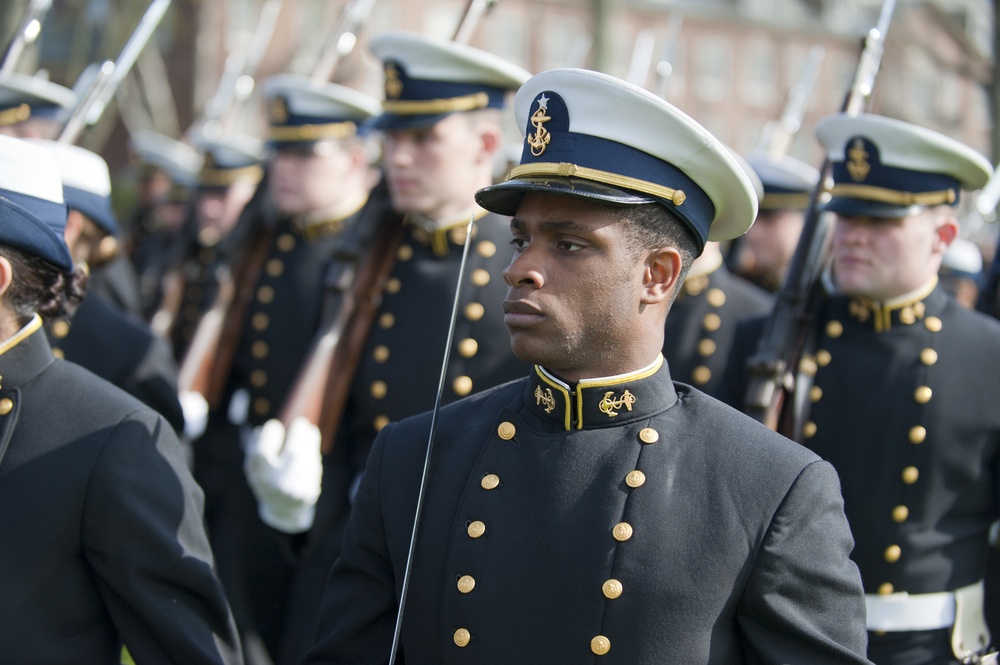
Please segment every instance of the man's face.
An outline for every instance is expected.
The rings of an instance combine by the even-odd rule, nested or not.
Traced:
[[[762,211],[744,237],[746,244],[752,255],[754,272],[771,276],[780,282],[786,272],[796,248],[803,227],[804,217],[802,211],[788,210],[769,210]]]
[[[222,238],[235,226],[241,212],[253,194],[255,185],[252,181],[240,180],[224,188],[214,188],[199,190],[195,202],[198,219],[199,235],[207,245]]]
[[[383,149],[383,162],[393,206],[399,213],[418,213],[434,220],[463,212],[474,204],[474,192],[484,184],[480,182],[481,162],[483,158],[482,139],[472,120],[460,112],[448,116],[431,126],[422,128],[389,130],[385,133]]]
[[[338,206],[348,197],[356,196],[357,192],[344,191],[353,186],[356,178],[350,176],[356,167],[347,147],[336,142],[328,141],[289,150],[283,149],[276,152],[272,158],[269,186],[274,205],[279,212],[286,215],[303,215]]]
[[[833,231],[832,248],[833,271],[837,287],[848,295],[883,301],[906,294],[923,286],[937,273],[947,242],[942,240],[939,230],[940,215],[931,208],[911,217],[897,218],[880,218],[838,215]]]
[[[631,369],[630,344],[638,333],[644,265],[642,258],[629,252],[616,209],[573,197],[528,193],[511,222],[514,256],[502,275],[510,287],[503,307],[514,354],[525,361],[544,366],[567,380],[615,375]]]

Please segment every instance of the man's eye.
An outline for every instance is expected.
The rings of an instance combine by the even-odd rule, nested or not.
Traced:
[[[523,238],[518,238],[516,237],[511,239],[510,243],[514,248],[519,250],[524,249],[527,245],[527,240]]]
[[[583,245],[577,242],[570,240],[563,240],[558,243],[558,248],[569,251],[578,251],[583,248]]]

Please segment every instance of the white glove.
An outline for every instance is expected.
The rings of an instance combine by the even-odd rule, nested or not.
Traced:
[[[184,436],[187,441],[193,441],[202,435],[207,427],[209,406],[204,397],[198,392],[185,390],[179,393],[179,400],[182,408],[184,419]]]
[[[257,499],[260,517],[267,525],[286,533],[301,533],[311,528],[321,488],[322,473],[321,434],[318,428],[302,416],[293,421],[286,434],[283,424],[277,419],[268,420],[259,430],[258,436],[252,437],[245,452],[245,471],[249,484]]]

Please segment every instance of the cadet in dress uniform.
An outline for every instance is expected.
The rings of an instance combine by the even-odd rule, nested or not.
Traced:
[[[527,368],[512,353],[502,322],[500,303],[505,287],[501,274],[510,257],[508,220],[478,207],[474,192],[492,183],[495,164],[503,155],[503,108],[507,97],[531,75],[527,71],[490,53],[454,42],[404,32],[376,35],[370,48],[385,66],[385,101],[374,126],[384,134],[382,168],[394,211],[405,215],[403,233],[353,380],[333,452],[320,462],[317,435],[311,454],[312,465],[322,464],[322,488],[306,494],[302,485],[319,485],[320,474],[303,470],[306,460],[287,460],[301,445],[285,445],[285,459],[270,460],[260,454],[248,464],[252,486],[258,487],[263,518],[275,527],[292,533],[312,529],[300,539],[309,553],[300,566],[287,647],[279,662],[296,664],[314,641],[323,587],[339,548],[351,496],[375,436],[387,424],[433,407],[469,219],[474,218],[469,256],[461,287],[460,309],[442,401],[446,403],[524,375]],[[275,495],[274,486],[289,492]],[[263,441],[265,447],[281,442]]]
[[[235,332],[219,342],[232,351],[231,362],[212,371],[225,377],[220,403],[209,415],[207,432],[194,444],[196,477],[206,490],[206,513],[220,571],[242,631],[253,640],[258,633],[270,658],[276,658],[284,630],[292,566],[285,555],[283,537],[260,521],[256,503],[243,472],[243,442],[251,440],[253,430],[277,415],[321,321],[325,269],[355,224],[370,224],[388,207],[376,197],[369,198],[370,177],[369,152],[358,129],[378,111],[377,100],[357,90],[282,73],[263,81],[269,111],[268,144],[271,149],[266,184],[270,204],[254,209],[233,232],[241,234],[246,252],[231,257],[235,277],[245,273],[247,282],[236,284],[237,296],[226,315],[225,329]],[[218,353],[216,364],[225,363],[226,353]]]
[[[41,77],[17,73],[11,73],[0,79],[0,134],[24,138],[56,139],[61,131],[62,118],[77,102],[77,95],[71,90]]]
[[[818,122],[817,133],[833,164],[832,198],[823,207],[837,215],[832,234],[828,295],[818,306],[815,324],[799,367],[796,395],[804,407],[798,418],[796,438],[837,467],[841,480],[847,514],[857,543],[853,555],[861,571],[866,591],[870,659],[879,665],[921,665],[959,662],[988,647],[989,637],[983,621],[983,585],[989,527],[1000,515],[1000,415],[995,407],[1000,371],[1000,324],[959,304],[940,287],[937,273],[944,254],[959,232],[954,210],[961,189],[978,189],[988,181],[991,165],[980,153],[936,132],[893,119],[865,114],[855,117],[833,115]]]
[[[736,255],[729,263],[739,275],[772,292],[777,292],[782,286],[801,234],[811,193],[819,181],[819,170],[787,154],[777,158],[766,155],[751,155],[745,160],[761,181],[764,191],[756,221],[749,231],[740,239]]]
[[[836,475],[830,464],[689,386],[672,382],[661,354],[665,316],[685,270],[707,239],[723,240],[742,233],[752,223],[757,203],[749,178],[724,147],[695,122],[649,92],[608,76],[582,70],[554,70],[530,78],[514,99],[517,119],[526,136],[522,158],[505,183],[479,191],[479,204],[512,218],[514,257],[503,275],[508,286],[504,317],[517,356],[536,365],[527,377],[446,406],[439,413],[402,627],[400,656],[408,662],[488,663],[865,663],[864,603]],[[404,577],[431,417],[425,414],[383,427],[375,443],[352,510],[342,550],[327,587],[318,643],[306,663],[386,662]]]
[[[218,284],[215,273],[220,264],[225,263],[226,241],[241,213],[250,200],[263,175],[263,147],[258,139],[240,135],[226,135],[199,141],[198,146],[203,156],[191,218],[182,244],[179,248],[172,267],[164,276],[159,309],[152,319],[153,328],[170,339],[176,359],[181,359],[193,337],[202,316],[215,300]]]
[[[221,585],[213,571],[213,559],[202,521],[202,493],[189,474],[179,443],[165,420],[142,403],[86,370],[54,357],[42,328],[42,317],[62,315],[82,294],[82,270],[76,273],[62,236],[66,215],[56,163],[46,149],[15,138],[0,137],[0,338],[0,524],[0,568],[5,574],[0,602],[0,652],[5,663],[119,663],[123,641],[138,663],[242,664],[234,623]]]
[[[125,314],[88,288],[87,296],[71,317],[60,317],[46,321],[46,330],[55,355],[79,364],[134,396],[164,416],[177,433],[182,432],[184,424],[177,386],[177,366],[166,340],[153,334],[148,325]],[[117,236],[119,229],[111,205],[111,184],[107,164],[99,155],[74,145],[46,140],[37,141],[55,156],[63,186],[68,215],[65,237],[76,265],[86,267],[106,236]]]

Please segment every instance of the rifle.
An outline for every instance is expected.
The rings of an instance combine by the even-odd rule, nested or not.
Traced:
[[[453,42],[465,44],[469,43],[476,28],[482,17],[490,12],[496,3],[496,0],[469,0],[452,38]]]
[[[794,439],[797,427],[795,409],[789,407],[787,398],[795,395],[796,380],[792,373],[797,372],[819,297],[818,289],[828,233],[827,225],[822,222],[819,206],[831,168],[830,158],[826,157],[820,171],[820,178],[811,194],[803,228],[783,286],[777,297],[771,316],[767,319],[755,353],[748,361],[749,383],[745,396],[745,411],[757,420]],[[895,0],[884,0],[876,26],[868,32],[854,79],[845,97],[841,111],[855,116],[869,103],[875,78],[882,58],[885,36],[895,5]]]
[[[785,104],[778,120],[768,122],[763,131],[757,152],[764,153],[773,158],[778,158],[786,154],[792,138],[800,128],[806,104],[817,79],[822,61],[825,55],[825,49],[819,45],[813,45],[807,55],[798,79],[788,91]]]
[[[353,51],[357,41],[357,34],[371,13],[375,0],[349,0],[342,11],[337,23],[329,38],[321,51],[319,60],[312,74],[312,80],[319,82],[325,82],[331,79],[339,62]]]
[[[58,139],[60,142],[75,143],[84,129],[97,123],[121,83],[134,65],[139,54],[148,42],[170,5],[172,0],[153,0],[120,53],[116,61],[105,61],[91,83],[85,95],[81,98],[65,123]]]
[[[278,415],[288,432],[295,418],[304,417],[321,431],[321,452],[328,455],[331,451],[347,400],[352,379],[359,363],[371,326],[380,304],[384,287],[394,264],[395,256],[403,234],[402,219],[386,207],[377,207],[377,219],[363,220],[364,237],[345,244],[335,257],[327,276],[323,321]]]
[[[225,62],[223,72],[215,92],[203,109],[199,118],[193,123],[187,133],[191,139],[201,135],[214,137],[223,134],[229,123],[228,117],[235,108],[248,99],[254,88],[254,75],[257,71],[271,41],[282,5],[282,0],[264,0],[253,35],[245,48],[231,52]]]
[[[12,37],[4,52],[2,63],[0,67],[0,78],[13,72],[25,47],[34,42],[41,30],[41,23],[52,4],[52,0],[31,0],[27,6],[17,30]]]

